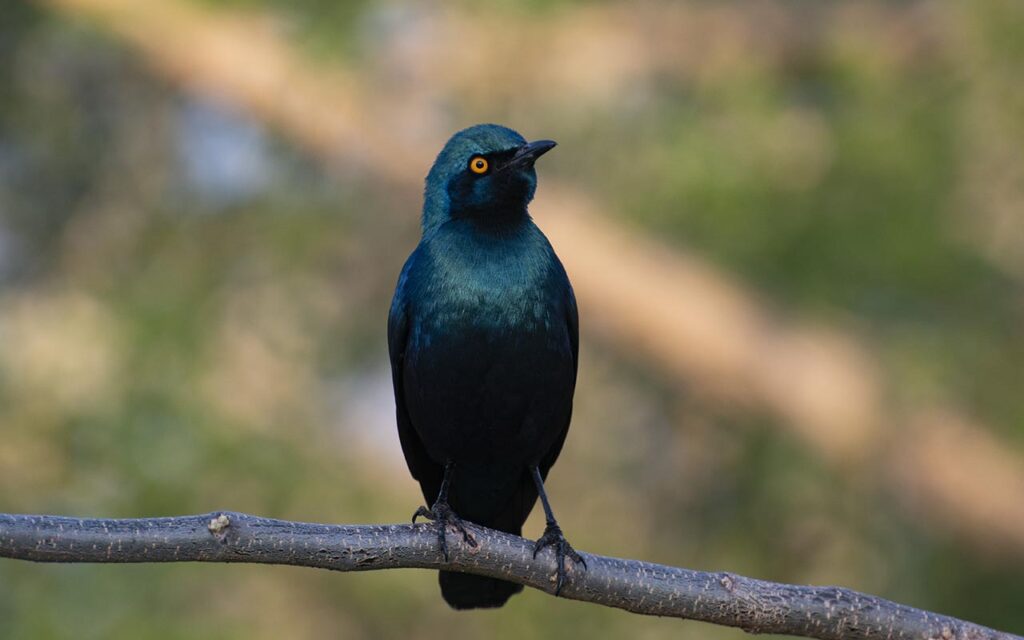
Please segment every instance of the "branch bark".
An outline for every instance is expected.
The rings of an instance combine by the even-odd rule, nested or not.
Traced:
[[[390,525],[325,525],[270,519],[226,511],[192,516],[136,519],[81,519],[56,516],[0,514],[0,557],[56,563],[229,562],[293,565],[342,571],[361,571],[396,568],[442,569],[502,578],[552,593],[555,564],[550,550],[534,558],[532,541],[466,523],[477,546],[470,546],[457,534],[448,535],[450,561],[441,558],[434,524]],[[1024,638],[843,588],[792,585],[763,581],[723,572],[709,573],[638,561],[583,554],[587,564],[585,572],[569,562],[570,577],[562,592],[563,597],[614,607],[641,614],[676,617],[736,627],[755,633],[777,633],[836,640],[915,639],[962,640]]]

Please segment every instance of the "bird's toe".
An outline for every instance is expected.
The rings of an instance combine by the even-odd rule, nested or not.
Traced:
[[[413,515],[413,524],[419,516],[436,523],[439,547],[446,563],[449,561],[449,551],[446,532],[449,526],[460,533],[465,543],[472,547],[477,547],[477,542],[465,525],[464,521],[455,513],[447,503],[437,502],[429,509],[421,505]]]
[[[411,520],[414,525],[418,519],[416,518],[422,517],[430,520],[434,520],[431,510],[424,506],[419,506],[412,516]]]
[[[535,558],[537,553],[546,547],[553,547],[556,555],[556,575],[555,596],[559,595],[565,583],[568,573],[565,561],[567,557],[579,564],[586,570],[587,566],[585,561],[568,542],[558,525],[554,524],[547,526],[543,535],[535,542],[533,554]]]

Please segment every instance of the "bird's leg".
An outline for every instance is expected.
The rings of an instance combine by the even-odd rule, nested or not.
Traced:
[[[536,557],[537,553],[545,547],[552,545],[555,549],[557,566],[557,578],[555,596],[559,595],[566,578],[565,560],[567,556],[587,569],[586,561],[573,549],[564,536],[554,516],[544,489],[543,479],[537,466],[532,466],[531,471],[546,516],[546,527],[544,533],[536,542],[534,546],[533,556]]]
[[[476,542],[465,527],[461,518],[457,516],[448,504],[448,492],[454,469],[454,463],[449,461],[445,464],[442,484],[438,496],[431,508],[420,506],[412,516],[412,522],[415,523],[417,518],[422,516],[437,523],[439,545],[446,563],[449,559],[449,554],[446,539],[446,529],[449,524],[462,535],[464,541],[472,547],[476,546]]]

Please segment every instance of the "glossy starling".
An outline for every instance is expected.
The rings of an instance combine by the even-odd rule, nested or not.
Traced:
[[[586,566],[565,539],[552,513],[542,484],[565,442],[570,422],[578,356],[578,320],[575,296],[562,264],[526,209],[536,190],[535,160],[556,146],[552,140],[527,141],[512,129],[496,125],[478,125],[456,133],[442,149],[427,177],[421,239],[401,271],[389,316],[388,337],[400,439],[408,466],[431,508],[421,507],[416,513],[436,521],[441,548],[447,560],[446,526],[455,526],[472,544],[459,519],[518,535],[539,494],[548,524],[534,551],[553,546],[558,564],[556,593],[565,581],[565,557]],[[499,607],[523,586],[493,578],[441,571],[439,577],[443,598],[455,609]]]

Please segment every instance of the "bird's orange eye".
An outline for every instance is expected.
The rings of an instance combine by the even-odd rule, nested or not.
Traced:
[[[489,163],[484,157],[476,156],[470,160],[469,166],[471,171],[477,174],[483,174],[487,172],[489,167]]]

